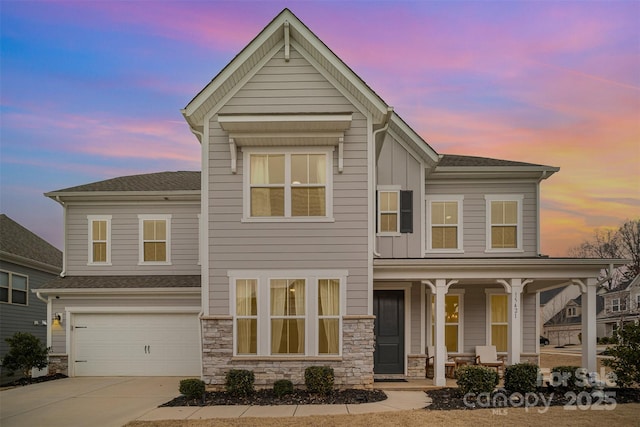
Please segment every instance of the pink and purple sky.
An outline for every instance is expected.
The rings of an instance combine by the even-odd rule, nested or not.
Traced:
[[[558,257],[591,236],[596,228],[617,228],[626,219],[640,217],[640,1],[412,1],[302,1],[96,1],[0,1],[1,60],[0,65],[0,211],[57,246],[62,247],[62,207],[43,196],[44,192],[124,175],[170,170],[199,170],[199,145],[179,112],[282,8],[289,8],[439,153],[475,155],[559,166],[561,171],[542,184],[541,213],[542,253]]]

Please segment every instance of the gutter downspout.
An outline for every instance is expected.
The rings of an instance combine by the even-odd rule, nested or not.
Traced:
[[[44,303],[46,304],[47,310],[46,321],[47,319],[46,326],[46,335],[47,345],[46,343],[47,348],[52,348],[52,339],[51,324],[50,326],[52,315],[52,309],[49,298],[45,299],[38,290],[35,293],[36,297]]]
[[[63,266],[62,270],[59,275],[59,276],[63,278],[66,276],[67,260],[67,246],[66,248],[67,240],[66,230],[67,220],[67,211],[66,204],[60,198],[60,196],[56,196],[55,199],[63,208],[63,234],[64,238],[63,249]]]
[[[376,155],[377,151],[377,135],[384,132],[388,129],[391,117],[394,111],[393,107],[387,107],[387,112],[384,121],[384,126],[381,128],[373,132],[372,139],[373,139],[375,154],[374,152],[375,158],[373,164],[374,172],[373,170],[374,184],[374,196],[377,191],[377,168],[378,156]],[[377,251],[378,243],[375,226],[376,221],[373,221],[373,226],[374,246],[373,255],[378,258],[382,255]],[[377,218],[377,204],[374,208],[374,212]]]

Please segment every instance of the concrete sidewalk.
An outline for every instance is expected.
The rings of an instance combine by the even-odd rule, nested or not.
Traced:
[[[294,405],[260,406],[247,405],[229,406],[185,407],[165,407],[153,409],[136,420],[145,421],[170,420],[201,419],[257,417],[295,417],[315,415],[341,415],[406,410],[422,409],[430,404],[430,400],[423,391],[398,391],[384,390],[388,398],[382,402],[356,404],[316,405]]]

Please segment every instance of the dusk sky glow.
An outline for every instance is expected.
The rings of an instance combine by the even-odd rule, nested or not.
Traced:
[[[562,169],[541,185],[541,225],[542,253],[565,257],[567,249],[589,238],[597,227],[616,228],[626,220],[640,216],[640,1],[300,1],[194,1],[190,0],[50,1],[0,0],[0,211],[61,249],[63,238],[62,208],[42,193],[119,176],[173,170],[200,170],[200,146],[179,111],[286,6],[297,16],[439,153],[482,156],[557,166]]]

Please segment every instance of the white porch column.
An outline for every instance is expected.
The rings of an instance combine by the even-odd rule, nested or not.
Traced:
[[[522,347],[522,333],[521,322],[522,310],[521,297],[524,284],[521,279],[511,279],[510,287],[511,291],[508,298],[509,307],[508,314],[508,344],[507,342],[508,357],[507,361],[509,365],[520,363],[520,358]]]
[[[445,295],[447,292],[447,284],[445,279],[437,279],[435,283],[435,293],[434,316],[435,321],[434,334],[435,357],[434,358],[434,373],[433,380],[435,386],[446,386],[445,367],[445,363],[447,359],[447,355],[445,351]]]
[[[573,281],[581,286],[582,296],[582,349],[582,367],[588,369],[588,372],[597,372],[596,349],[597,340],[596,335],[596,300],[597,282],[596,278],[588,278],[585,283],[581,281]]]

